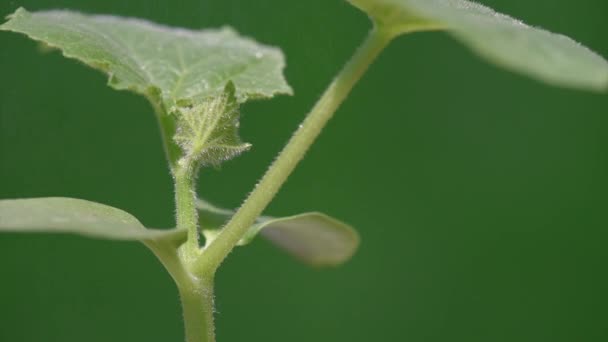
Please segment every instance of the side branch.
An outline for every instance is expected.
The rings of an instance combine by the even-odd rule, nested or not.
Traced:
[[[195,272],[214,272],[229,253],[246,232],[248,228],[262,212],[271,201],[321,132],[323,128],[355,85],[378,55],[388,44],[392,38],[391,34],[374,28],[370,33],[367,38],[354,55],[329,86],[274,162],[243,204],[210,245],[203,250],[195,265]]]

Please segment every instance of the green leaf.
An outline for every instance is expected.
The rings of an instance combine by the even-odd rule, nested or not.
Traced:
[[[177,240],[185,238],[185,232],[180,230],[169,230],[147,229],[132,215],[119,209],[105,205],[80,199],[53,197],[40,198],[5,200],[0,200],[0,232],[33,233],[72,233],[97,238],[117,240],[154,240],[161,239]]]
[[[209,98],[203,101],[178,108],[177,123],[177,130],[174,139],[184,152],[182,162],[196,162],[201,165],[218,165],[223,161],[231,158],[248,149],[251,145],[242,143],[238,135],[239,115],[239,105],[235,96],[235,88],[233,83],[229,82],[226,86],[224,92],[220,95]]]
[[[354,5],[365,11],[380,28],[394,35],[417,31],[445,30],[482,57],[493,63],[513,71],[518,72],[552,85],[600,91],[608,90],[608,62],[598,54],[565,36],[529,26],[518,20],[497,12],[486,6],[468,0],[348,0]]]
[[[88,15],[66,10],[56,10],[31,13],[19,8],[0,29],[22,33],[53,48],[60,49],[66,57],[77,59],[94,68],[101,70],[109,76],[109,83],[113,88],[131,90],[152,99],[159,97],[168,109],[180,100],[202,99],[221,93],[228,81],[232,80],[237,88],[236,96],[241,103],[250,98],[268,98],[279,93],[291,94],[291,89],[283,77],[284,57],[279,49],[259,44],[251,39],[239,36],[234,30],[227,28],[216,30],[191,30],[169,27],[138,19],[124,18],[102,15]]]
[[[340,221],[318,212],[311,212],[280,218],[264,216],[257,219],[255,224],[250,228],[244,238],[240,240],[239,245],[245,245],[249,243],[259,234],[263,236],[276,245],[303,262],[318,267],[339,265],[350,259],[358,247],[359,243],[359,236],[353,228]],[[199,213],[199,220],[208,245],[219,233],[221,228],[235,212],[230,210],[219,208],[207,202],[199,200],[197,206]]]

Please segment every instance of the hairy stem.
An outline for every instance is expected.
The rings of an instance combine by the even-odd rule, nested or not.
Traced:
[[[149,101],[152,105],[158,121],[163,148],[172,173],[174,173],[177,163],[181,155],[181,150],[173,140],[172,138],[175,134],[176,130],[176,126],[174,118],[166,113],[162,105],[158,94],[151,93],[147,97]]]
[[[165,153],[170,166],[172,172],[173,172],[181,155],[181,151],[179,147],[171,138],[174,136],[176,131],[174,118],[169,115],[163,113],[159,115],[158,114],[158,118],[161,130],[161,137],[163,141],[163,145],[165,149]]]
[[[214,271],[230,252],[245,233],[249,227],[267,206],[287,179],[303,156],[321,132],[325,125],[370,65],[391,40],[392,36],[384,31],[373,29],[365,41],[329,86],[274,162],[249,196],[213,242],[205,249],[195,265],[197,271],[203,272]]]
[[[178,250],[181,241],[172,239],[153,239],[142,241],[158,258],[165,267],[176,283],[181,301],[182,306],[185,329],[186,342],[215,342],[213,315],[214,309],[213,283],[214,273],[198,277],[189,272],[186,261]]]
[[[198,215],[196,207],[196,197],[195,178],[196,168],[192,166],[191,160],[187,160],[181,159],[174,172],[175,188],[176,214],[176,223],[178,229],[186,229],[188,234],[183,257],[185,262],[197,256],[199,251]]]
[[[186,342],[215,342],[214,320],[213,315],[214,311],[213,276],[207,275],[208,278],[194,279],[190,282],[186,284],[182,284],[178,283],[178,287],[182,306],[185,328]]]

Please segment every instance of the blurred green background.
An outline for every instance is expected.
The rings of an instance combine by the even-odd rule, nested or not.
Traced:
[[[336,270],[310,270],[261,240],[232,254],[217,276],[217,338],[221,341],[608,341],[608,278],[605,265],[608,258],[608,96],[548,87],[487,65],[443,33],[415,34],[395,41],[371,68],[267,211],[275,216],[316,209],[352,223],[362,235],[362,246],[352,261]],[[156,122],[148,104],[139,96],[106,88],[104,76],[56,53],[41,53],[35,44],[20,35],[2,32],[0,44],[0,198],[70,196],[101,202],[127,210],[153,228],[173,225],[172,185],[161,148]],[[41,341],[183,341],[181,316],[174,284],[151,254],[140,244],[91,240],[70,236],[0,234],[0,342]],[[198,192],[217,203],[232,208],[240,203],[325,87],[370,28],[367,18],[342,0],[281,1],[277,0],[127,0],[0,0],[1,16],[23,6],[30,10],[58,8],[140,17],[176,26],[194,28],[230,25],[262,42],[282,47],[288,59],[286,74],[297,95],[247,104],[243,109],[241,136],[255,147],[250,152],[216,170],[203,171]],[[608,57],[608,2],[604,0],[545,0],[533,1],[487,0],[482,2],[538,26],[569,35]]]

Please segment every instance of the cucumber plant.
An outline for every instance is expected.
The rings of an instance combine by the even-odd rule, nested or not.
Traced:
[[[322,213],[310,212],[282,218],[263,216],[263,212],[342,102],[375,59],[393,39],[401,35],[426,31],[445,31],[486,61],[551,85],[600,92],[608,91],[608,61],[567,37],[536,28],[479,4],[465,0],[348,0],[371,18],[373,27],[366,39],[329,86],[253,190],[237,210],[221,209],[202,199],[195,193],[197,176],[201,168],[218,165],[248,150],[250,145],[241,141],[238,134],[240,105],[252,99],[267,99],[279,94],[291,94],[292,90],[282,74],[285,64],[282,52],[277,48],[261,44],[228,28],[213,30],[190,30],[168,27],[143,20],[102,15],[88,15],[66,10],[30,12],[20,8],[0,26],[0,30],[18,32],[106,74],[109,86],[118,90],[127,90],[143,96],[149,101],[159,122],[160,132],[175,190],[176,227],[169,229],[146,228],[133,216],[119,209],[81,199],[61,198],[0,199],[0,231],[71,233],[97,238],[140,241],[153,252],[175,281],[183,307],[186,341],[191,342],[215,342],[214,319],[214,276],[218,268],[235,246],[246,245],[259,234],[304,262],[319,267],[340,265],[351,257],[359,244],[359,237],[351,227]]]

